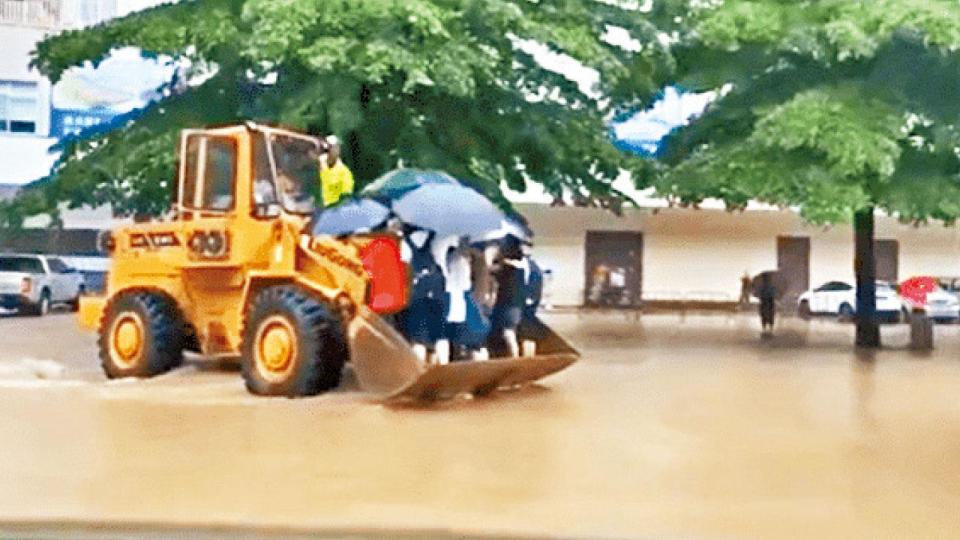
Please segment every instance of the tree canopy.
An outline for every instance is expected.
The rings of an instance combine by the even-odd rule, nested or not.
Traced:
[[[524,0],[181,0],[89,28],[55,35],[38,44],[33,64],[54,82],[70,67],[101,62],[115,47],[139,47],[145,56],[170,57],[183,68],[164,90],[165,99],[116,121],[114,128],[67,140],[51,175],[26,192],[17,208],[7,208],[7,220],[66,201],[74,205],[111,203],[119,213],[158,212],[167,205],[168,183],[174,176],[176,134],[180,128],[253,120],[279,124],[319,134],[336,133],[344,142],[344,156],[362,182],[399,165],[439,168],[473,179],[495,196],[501,181],[520,191],[531,178],[556,195],[565,187],[595,200],[610,195],[612,182],[622,168],[644,167],[612,146],[606,123],[611,115],[645,101],[657,92],[672,68],[672,59],[654,20],[673,21],[675,3],[665,3],[652,12],[641,12],[636,2],[583,0],[529,2]],[[568,56],[603,74],[596,88],[584,89],[535,60],[530,43]],[[610,42],[607,33],[613,27],[624,29],[642,45],[631,50]]]
[[[952,224],[960,215],[960,141],[957,124],[960,108],[955,97],[960,86],[960,2],[931,0],[921,3],[902,0],[730,0],[695,2],[673,51],[677,64],[676,78],[690,89],[722,88],[725,93],[699,120],[669,136],[660,157],[666,168],[656,181],[658,192],[692,205],[710,196],[725,200],[730,208],[744,208],[751,199],[798,208],[805,219],[814,223],[854,222],[857,289],[857,345],[879,347],[881,337],[875,315],[876,264],[873,239],[875,210],[879,208],[907,222],[922,222],[932,219]]]
[[[878,207],[906,221],[940,220],[952,223],[960,214],[960,140],[958,136],[960,73],[960,3],[936,0],[919,3],[902,0],[827,0],[798,2],[773,0],[729,0],[709,3],[690,12],[685,33],[674,48],[680,83],[693,90],[726,87],[727,93],[717,100],[699,120],[670,135],[660,157],[669,167],[656,183],[660,191],[692,205],[707,197],[719,197],[736,209],[753,199],[798,208],[806,219],[815,223],[849,222],[855,212]]]

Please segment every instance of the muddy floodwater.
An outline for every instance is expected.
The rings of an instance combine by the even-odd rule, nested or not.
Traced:
[[[466,534],[566,538],[942,538],[960,536],[960,327],[937,326],[937,350],[928,356],[908,352],[906,325],[883,327],[889,349],[870,355],[853,353],[851,326],[827,321],[787,321],[772,340],[761,341],[754,317],[649,315],[639,319],[603,314],[558,314],[547,318],[584,351],[582,362],[532,388],[480,400],[461,400],[431,407],[385,406],[363,397],[349,377],[343,390],[312,399],[270,399],[248,396],[234,367],[198,362],[151,381],[106,381],[99,375],[93,337],[80,334],[69,315],[0,319],[0,444],[0,528],[73,526],[82,522],[150,526],[237,526],[262,530],[412,532],[425,538]]]

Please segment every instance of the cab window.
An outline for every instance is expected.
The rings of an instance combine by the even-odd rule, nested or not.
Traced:
[[[255,133],[253,137],[253,169],[254,175],[251,193],[253,201],[252,207],[255,217],[274,217],[279,214],[280,208],[277,194],[267,145],[264,133]]]
[[[43,266],[38,258],[32,257],[0,257],[0,272],[18,272],[36,274],[44,274]]]
[[[232,210],[235,204],[235,188],[237,144],[233,138],[192,135],[186,140],[181,195],[181,205],[187,209],[221,212]]]
[[[52,273],[59,273],[57,274],[67,273],[69,268],[61,259],[55,258],[51,258],[47,260],[49,268]]]

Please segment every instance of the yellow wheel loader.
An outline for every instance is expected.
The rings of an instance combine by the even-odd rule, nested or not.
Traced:
[[[104,296],[83,296],[79,308],[80,325],[99,332],[100,359],[107,377],[153,377],[181,364],[185,350],[216,358],[240,358],[247,389],[254,394],[290,397],[312,395],[337,387],[348,361],[362,388],[382,399],[434,400],[465,394],[481,395],[540,379],[575,362],[579,354],[546,326],[539,333],[536,356],[435,365],[420,359],[401,335],[380,315],[390,315],[405,308],[409,270],[400,260],[398,238],[385,234],[338,237],[310,234],[309,222],[315,210],[309,194],[317,180],[317,158],[326,144],[320,139],[287,130],[251,124],[203,130],[185,130],[180,139],[178,180],[173,208],[165,220],[121,227],[103,236],[101,244],[112,260]],[[383,287],[377,276],[401,276],[404,287]]]

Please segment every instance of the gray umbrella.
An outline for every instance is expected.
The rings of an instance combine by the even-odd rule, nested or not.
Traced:
[[[441,236],[455,235],[476,237],[500,228],[504,215],[493,203],[473,189],[459,185],[439,184],[422,186],[402,196],[392,206],[394,212],[403,222],[422,228],[434,231]]]
[[[428,185],[461,185],[459,181],[446,173],[439,171],[402,168],[391,171],[383,175],[364,187],[361,194],[381,200],[395,200],[412,191]]]
[[[367,232],[384,224],[390,215],[390,209],[382,204],[373,200],[360,198],[347,200],[335,206],[319,210],[315,216],[312,227],[313,235],[326,234],[335,236],[359,232]]]

